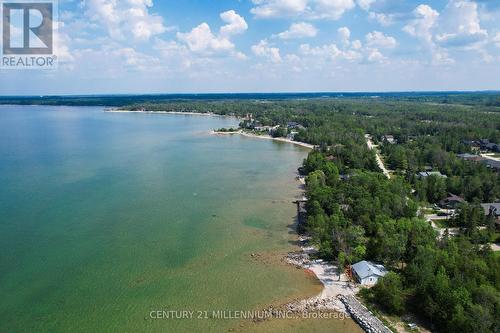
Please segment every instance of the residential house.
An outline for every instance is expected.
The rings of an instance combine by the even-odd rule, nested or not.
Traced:
[[[481,156],[473,154],[466,153],[464,154],[458,154],[457,157],[466,161],[470,161],[477,162],[484,161],[482,160],[486,159]]]
[[[300,132],[292,130],[287,136],[287,139],[292,140],[294,140],[296,135]]]
[[[492,216],[496,218],[498,220],[500,220],[500,203],[483,203],[481,205],[484,211],[486,216]]]
[[[388,143],[391,144],[396,144],[397,142],[393,135],[386,135],[383,137],[383,141]]]
[[[478,142],[473,140],[463,140],[462,143],[470,147],[472,149],[470,150],[476,151],[480,150],[481,146],[482,145]]]
[[[447,176],[442,174],[438,171],[426,171],[422,172],[419,172],[418,177],[421,178],[425,178],[430,176],[434,176],[443,178],[447,178]]]
[[[489,141],[488,139],[481,139],[480,142],[480,146],[482,150],[494,152],[500,152],[500,145],[497,144]]]
[[[369,261],[362,261],[355,264],[351,266],[353,275],[358,282],[362,285],[370,286],[375,285],[378,281],[378,279],[386,275],[388,272],[383,265],[379,265]]]
[[[460,204],[465,202],[465,200],[461,197],[450,193],[448,197],[444,199],[439,202],[439,207],[443,208],[444,209],[456,209]]]
[[[499,145],[495,143],[490,143],[486,145],[486,150],[493,152],[500,152],[500,145]]]
[[[486,158],[480,162],[484,163],[488,168],[489,168],[493,170],[493,171],[500,172],[500,161],[487,158]]]
[[[274,126],[255,126],[255,128],[254,128],[256,131],[267,132],[270,134],[272,133],[280,127],[281,126],[278,125]]]

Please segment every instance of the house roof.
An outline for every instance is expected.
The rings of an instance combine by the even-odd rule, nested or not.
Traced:
[[[461,197],[450,193],[448,197],[442,200],[442,201],[446,202],[450,202],[454,201],[459,202],[465,202],[465,200]]]
[[[469,153],[465,153],[463,154],[459,154],[456,156],[463,158],[471,158],[476,156],[478,155],[474,155]]]
[[[482,161],[487,167],[495,169],[500,169],[500,161],[498,161],[490,159],[486,159]]]
[[[458,154],[457,157],[458,157],[465,160],[480,161],[484,160],[483,156],[466,153],[464,154]]]
[[[480,205],[483,207],[483,208],[485,212],[485,215],[490,215],[490,213],[492,213],[497,216],[499,216],[500,214],[500,203],[484,203]]]
[[[387,271],[383,265],[378,265],[372,262],[368,261],[362,261],[352,265],[352,269],[356,272],[360,279],[363,279],[367,277],[375,275],[381,277],[387,274]]]
[[[438,171],[427,171],[423,172],[419,172],[419,176],[421,177],[436,176],[440,177],[447,178],[447,176],[442,174]]]

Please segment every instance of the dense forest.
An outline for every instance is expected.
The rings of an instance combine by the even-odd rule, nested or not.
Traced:
[[[367,259],[382,263],[392,271],[370,291],[374,300],[388,313],[399,314],[413,312],[425,319],[434,330],[445,332],[496,332],[500,327],[500,259],[492,252],[489,243],[497,240],[498,234],[493,220],[486,217],[479,203],[496,202],[500,199],[500,179],[498,173],[481,163],[462,160],[456,154],[475,153],[467,142],[484,139],[500,142],[500,108],[490,101],[499,99],[488,95],[484,98],[451,98],[441,101],[437,97],[418,100],[414,98],[301,100],[283,101],[239,101],[200,103],[172,103],[168,105],[140,105],[144,109],[204,111],[245,117],[251,113],[253,121],[263,126],[278,126],[286,129],[290,122],[302,125],[293,139],[320,146],[304,162],[302,171],[306,176],[308,220],[303,229],[313,237],[322,257],[335,261],[346,267],[360,260]],[[449,220],[449,227],[460,227],[460,234],[453,236],[446,234],[440,238],[430,224],[421,217],[421,208],[438,203],[451,193],[465,198],[454,217]],[[370,134],[392,172],[391,180],[382,174],[375,159],[375,151],[368,149],[365,134]],[[429,169],[446,176],[417,177],[418,173]],[[396,143],[389,144],[383,140],[386,135],[392,135]],[[286,136],[286,131],[278,136]]]
[[[319,96],[288,96],[270,95],[265,98],[253,95],[229,99],[218,96],[191,99],[156,97],[135,97],[82,98],[71,100],[53,98],[37,99],[3,98],[0,103],[11,104],[33,104],[106,105],[131,110],[207,112],[241,117],[243,127],[278,126],[281,130],[274,136],[286,136],[295,128],[294,139],[319,146],[304,161],[301,171],[305,176],[308,218],[301,230],[310,234],[322,257],[337,262],[342,268],[364,259],[383,263],[391,272],[366,293],[387,312],[398,315],[410,312],[417,314],[434,330],[442,332],[498,332],[500,328],[500,257],[491,250],[490,243],[500,241],[495,217],[487,215],[480,204],[500,202],[500,178],[498,170],[479,160],[478,149],[473,143],[483,140],[500,144],[500,93],[412,93],[406,94],[363,94]],[[432,209],[451,194],[462,199],[446,225],[458,229],[458,233],[451,235],[447,230],[442,236],[422,217],[426,210]],[[368,147],[365,135],[370,135],[391,173],[390,179],[382,173],[376,161],[376,152]],[[464,153],[475,155],[478,160],[466,160],[458,156]],[[427,176],[418,176],[423,171],[432,172]]]

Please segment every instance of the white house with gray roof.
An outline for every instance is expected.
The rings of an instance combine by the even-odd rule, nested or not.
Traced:
[[[352,270],[353,274],[356,279],[361,285],[365,285],[369,286],[377,284],[378,279],[386,275],[388,272],[383,265],[379,265],[369,261],[362,261],[352,265]]]

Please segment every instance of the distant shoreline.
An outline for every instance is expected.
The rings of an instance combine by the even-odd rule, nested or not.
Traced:
[[[275,138],[271,136],[267,135],[259,135],[250,133],[240,130],[239,131],[225,132],[216,131],[212,131],[211,134],[218,135],[241,135],[246,137],[263,139],[276,141],[281,142],[294,144],[302,147],[310,149],[314,149],[316,147],[315,146],[307,143],[301,142],[279,137]]]
[[[108,109],[104,109],[104,112],[109,113],[131,113],[154,114],[161,114],[184,115],[204,116],[221,117],[231,117],[239,119],[238,117],[229,115],[222,115],[214,113],[208,112],[205,113],[201,112],[193,112],[171,111],[159,111],[137,110],[136,111],[130,110]],[[236,134],[241,135],[246,137],[264,139],[293,144],[309,149],[314,149],[315,146],[307,143],[301,142],[279,137],[275,138],[268,135],[259,135],[246,132],[241,130],[237,131],[229,132],[222,132],[213,130],[210,134],[219,135],[232,135]]]
[[[193,112],[171,111],[154,111],[144,110],[146,111],[139,110],[133,111],[135,110],[130,110],[108,109],[104,109],[105,114],[106,113],[134,113],[155,114],[164,114],[185,115],[205,116],[222,117],[234,117],[236,116],[225,115],[221,115],[209,112],[204,113],[202,112]]]

